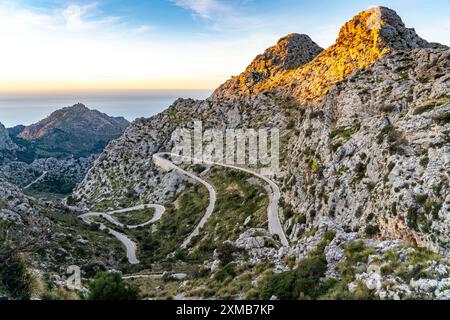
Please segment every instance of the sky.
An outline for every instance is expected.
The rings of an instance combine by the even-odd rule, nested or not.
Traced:
[[[307,34],[323,48],[334,43],[341,25],[361,11],[375,5],[383,5],[394,9],[403,19],[407,26],[415,28],[419,35],[428,40],[450,45],[450,0],[397,0],[385,1],[367,0],[141,0],[0,0],[0,92],[47,92],[77,90],[146,89],[212,89],[233,75],[240,73],[252,59],[283,36],[294,32]]]

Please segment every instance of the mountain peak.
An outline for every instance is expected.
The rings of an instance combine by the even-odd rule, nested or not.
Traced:
[[[323,49],[313,42],[310,37],[304,34],[300,34],[292,33],[278,40],[277,44],[265,50],[264,53],[257,56],[246,69],[243,73],[236,77],[234,77],[216,91],[225,90],[229,88],[235,88],[251,95],[254,86],[282,72],[295,69],[309,62],[320,53]]]
[[[385,55],[394,50],[409,50],[417,48],[445,48],[445,46],[428,42],[417,35],[414,29],[406,28],[402,20],[394,10],[384,7],[373,7],[358,14],[342,26],[335,44],[323,51],[306,35],[291,34],[281,39],[276,46],[267,49],[263,55],[258,56],[246,70],[239,76],[231,79],[217,89],[212,98],[239,96],[247,96],[266,91],[273,91],[294,97],[301,103],[309,104],[318,102],[326,95],[330,87],[339,81],[343,80],[357,70],[365,69]]]
[[[290,70],[294,69],[310,61],[323,50],[316,43],[312,41],[310,37],[306,35],[293,33],[279,39],[276,45],[266,49],[264,53],[257,56],[244,72],[251,73],[254,82],[259,82],[259,76],[265,78],[272,76],[281,71]]]
[[[48,154],[54,155],[54,146],[58,145],[59,149],[64,150],[64,155],[68,153],[78,156],[84,156],[99,152],[107,142],[121,135],[128,125],[128,121],[121,117],[111,117],[98,111],[87,108],[84,104],[79,103],[70,107],[66,107],[55,111],[45,119],[24,128],[19,135],[20,138],[39,144],[40,148]],[[89,141],[86,141],[86,137],[89,137]]]
[[[64,110],[66,110],[76,112],[83,112],[90,111],[90,109],[85,106],[85,105],[81,103],[78,103],[70,107],[64,108]]]
[[[345,24],[341,29],[338,37],[336,41],[336,46],[351,47],[362,45],[372,49],[376,55],[381,55],[389,49],[408,50],[423,47],[434,47],[438,45],[428,43],[417,35],[414,29],[406,28],[404,23],[401,18],[394,10],[384,7],[378,6],[362,11]]]

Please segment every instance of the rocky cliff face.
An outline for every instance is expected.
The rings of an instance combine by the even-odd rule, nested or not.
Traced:
[[[315,225],[321,216],[328,216],[352,230],[368,232],[371,227],[380,229],[379,237],[409,240],[419,245],[447,251],[450,243],[449,234],[449,144],[450,88],[448,83],[450,66],[450,51],[446,49],[416,49],[409,51],[397,51],[385,56],[366,70],[358,72],[332,88],[320,104],[308,110],[296,125],[298,137],[291,139],[288,146],[289,153],[287,169],[286,188],[291,190],[285,194],[287,202],[307,217],[307,225],[294,224],[293,219],[288,219],[286,225],[293,239],[297,239],[303,228]],[[312,171],[312,163],[317,164]]]
[[[86,158],[73,158],[61,159],[53,158],[37,159],[30,164],[19,161],[12,161],[0,167],[0,179],[3,179],[19,187],[24,187],[29,186],[26,190],[27,194],[32,194],[37,196],[47,194],[62,195],[66,195],[71,193],[76,184],[83,180],[83,179],[93,164],[95,159],[99,155],[93,155]],[[38,183],[32,183],[38,179]]]
[[[10,151],[17,148],[18,147],[14,144],[9,136],[7,129],[0,123],[0,150],[6,150]]]
[[[121,117],[117,118],[106,115],[95,110],[91,110],[80,103],[71,107],[61,109],[54,112],[47,118],[27,127],[21,131],[18,137],[32,143],[38,157],[47,157],[51,156],[62,157],[69,155],[73,155],[77,157],[88,156],[94,153],[99,153],[109,141],[119,136],[128,125],[128,121]]]

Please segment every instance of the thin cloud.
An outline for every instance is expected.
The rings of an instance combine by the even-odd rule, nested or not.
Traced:
[[[262,25],[264,25],[264,20],[250,15],[244,15],[242,11],[245,5],[252,1],[246,0],[233,1],[215,0],[168,0],[176,5],[187,10],[192,13],[194,17],[199,17],[205,21],[210,29],[217,31],[233,31],[245,28],[245,29],[258,28]]]
[[[132,30],[134,34],[143,34],[151,31],[154,30],[154,27],[149,25],[142,25]]]
[[[20,8],[13,5],[0,5],[0,18],[5,21],[14,26],[23,28],[27,26],[35,27],[43,29],[66,31],[92,30],[100,26],[114,26],[120,22],[121,18],[113,16],[103,16],[96,3],[89,3],[91,4],[79,5],[72,4],[65,7],[59,8],[42,13],[38,10]]]
[[[196,15],[206,19],[213,19],[215,15],[222,13],[229,12],[230,8],[217,0],[170,0],[178,6],[191,11]]]
[[[121,17],[116,17],[112,16],[102,17],[97,7],[97,3],[92,3],[84,5],[70,5],[62,11],[61,15],[65,22],[66,27],[70,30],[74,30],[91,29],[96,27],[100,25],[110,25],[115,23],[119,21]]]
[[[83,6],[75,5],[69,5],[64,11],[63,9],[62,15],[65,20],[66,24],[69,29],[80,29],[84,28],[87,23],[87,22],[84,21],[84,17],[82,17],[92,9],[96,7],[96,4],[90,4],[88,5]]]

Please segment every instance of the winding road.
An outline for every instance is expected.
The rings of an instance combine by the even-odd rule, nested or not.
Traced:
[[[106,226],[103,223],[91,220],[92,217],[99,217],[103,218],[113,224],[120,227],[131,229],[142,227],[157,222],[161,218],[163,213],[165,212],[165,208],[163,206],[154,204],[146,204],[129,208],[112,211],[107,213],[105,212],[88,212],[79,216],[85,223],[90,224],[95,223],[99,225],[100,230],[107,230],[115,237],[125,246],[128,260],[130,264],[138,264],[139,262],[136,256],[136,251],[137,247],[136,243],[126,236],[126,235]],[[113,217],[114,214],[132,212],[132,211],[141,210],[147,209],[148,208],[154,208],[155,212],[153,218],[144,223],[136,225],[127,225],[120,222]]]
[[[213,187],[210,184],[194,175],[180,168],[168,160],[161,156],[167,156],[176,157],[189,160],[195,160],[210,165],[215,165],[242,171],[251,174],[264,181],[270,186],[269,195],[269,205],[267,210],[268,218],[268,225],[270,233],[278,236],[283,246],[289,246],[289,243],[283,230],[278,212],[279,210],[279,202],[281,195],[280,190],[277,184],[268,178],[254,171],[244,168],[232,165],[186,157],[170,153],[158,153],[153,155],[153,160],[155,164],[166,170],[174,169],[183,173],[200,182],[207,187],[210,193],[210,202],[205,214],[194,231],[183,243],[182,247],[185,248],[194,236],[198,235],[199,231],[204,225],[209,217],[213,213],[216,198],[216,194]]]
[[[153,160],[155,164],[164,170],[168,171],[174,169],[191,178],[199,182],[205,186],[208,190],[209,194],[209,204],[200,222],[193,231],[184,241],[181,246],[183,249],[187,247],[193,237],[197,236],[199,233],[201,228],[204,226],[214,210],[216,199],[216,192],[213,186],[204,180],[196,176],[177,166],[170,161],[160,156],[167,155],[173,155],[169,153],[159,153],[153,155]]]
[[[160,219],[165,211],[163,206],[155,204],[146,204],[129,208],[106,212],[88,212],[79,216],[85,223],[90,224],[94,223],[98,224],[101,230],[107,230],[121,242],[125,246],[128,260],[131,265],[140,263],[136,256],[137,244],[124,234],[108,227],[102,223],[90,220],[93,217],[100,217],[117,226],[130,229],[140,228],[156,222]],[[269,232],[278,236],[283,246],[290,246],[282,227],[278,212],[279,208],[280,190],[277,184],[268,178],[258,173],[248,169],[226,164],[201,160],[200,162],[210,165],[215,165],[242,171],[250,174],[266,182],[270,186],[269,195],[269,204],[267,210]],[[209,193],[209,204],[205,211],[205,213],[199,223],[189,236],[183,242],[181,247],[186,248],[194,237],[198,235],[202,227],[204,226],[214,210],[216,199],[216,192],[213,186],[206,181],[191,173],[177,166],[169,160],[162,157],[166,156],[197,160],[170,153],[158,153],[153,155],[153,160],[156,165],[165,171],[176,170],[183,174],[204,185],[207,189]],[[114,214],[146,209],[147,208],[155,208],[155,213],[152,219],[144,223],[136,225],[127,225],[120,222],[113,216]]]
[[[29,188],[40,181],[46,176],[48,172],[46,171],[44,171],[41,176],[40,176],[35,180],[24,187],[21,189],[25,190]]]

